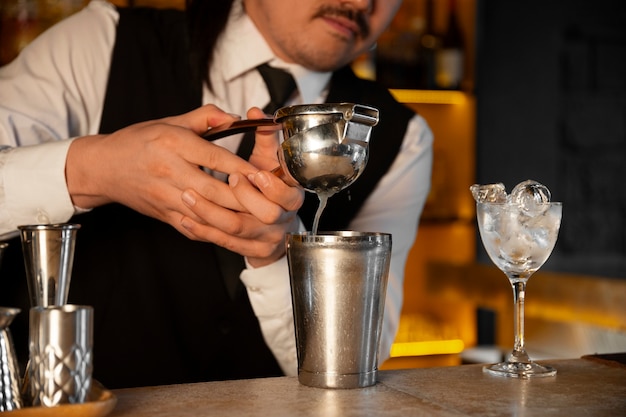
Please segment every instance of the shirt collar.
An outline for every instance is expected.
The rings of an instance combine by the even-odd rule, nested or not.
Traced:
[[[216,62],[220,62],[220,67],[210,70],[221,72],[220,78],[228,82],[244,75],[264,63],[268,63],[272,66],[289,71],[295,79],[302,103],[313,103],[320,100],[325,92],[332,73],[328,72],[317,72],[309,70],[299,65],[287,63],[276,57],[252,21],[243,10],[243,5],[241,1],[235,1],[232,8],[230,17],[226,27],[216,46]]]

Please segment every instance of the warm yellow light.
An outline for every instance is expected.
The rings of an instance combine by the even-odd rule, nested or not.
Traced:
[[[397,101],[404,103],[443,104],[463,104],[466,100],[466,94],[460,91],[448,90],[419,90],[397,89],[391,89],[390,91]]]
[[[525,313],[528,317],[539,318],[549,321],[568,323],[586,323],[610,329],[622,330],[623,318],[609,314],[605,311],[594,311],[590,309],[547,303],[549,302],[534,302],[527,304]]]
[[[390,357],[399,357],[420,356],[444,354],[457,354],[462,352],[465,346],[463,341],[459,339],[455,339],[449,340],[426,341],[416,342],[394,343],[391,348]]]

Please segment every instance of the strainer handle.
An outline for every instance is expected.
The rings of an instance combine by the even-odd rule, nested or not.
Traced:
[[[250,131],[254,131],[259,127],[269,127],[275,130],[281,130],[281,124],[275,122],[273,118],[263,118],[261,119],[251,119],[237,120],[233,122],[227,123],[208,129],[205,133],[200,136],[210,141],[211,141],[232,135]]]

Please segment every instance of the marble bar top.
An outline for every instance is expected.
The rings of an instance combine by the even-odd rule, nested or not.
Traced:
[[[483,373],[481,365],[379,371],[377,385],[363,389],[339,390],[313,388],[300,385],[296,377],[286,377],[186,384],[113,390],[119,401],[110,415],[114,417],[129,416],[141,417],[190,416],[320,416],[324,417],[377,416],[615,416],[626,415],[626,355],[619,354],[610,356],[593,356],[579,359],[546,361],[559,371],[555,377],[528,379],[497,377]]]

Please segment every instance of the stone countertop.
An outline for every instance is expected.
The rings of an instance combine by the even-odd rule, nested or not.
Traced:
[[[558,370],[557,377],[530,379],[503,378],[484,374],[481,365],[380,371],[377,385],[368,388],[348,390],[336,390],[312,388],[301,385],[295,377],[270,378],[150,387],[114,390],[118,403],[110,416],[154,416],[322,416],[326,417],[375,416],[540,416],[605,416],[626,415],[626,374],[625,355],[615,355],[610,357],[585,357],[580,359],[547,361]]]

